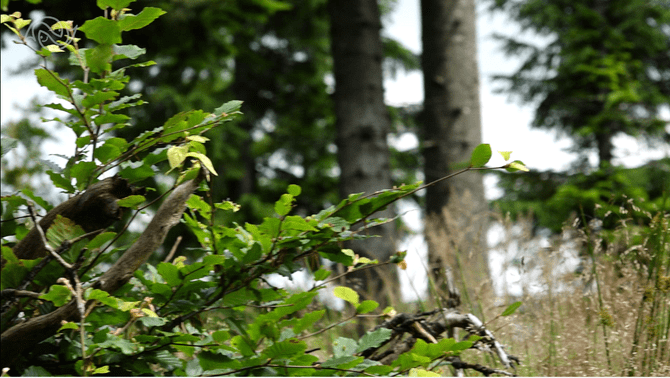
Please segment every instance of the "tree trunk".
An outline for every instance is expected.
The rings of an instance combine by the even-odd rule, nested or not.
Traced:
[[[475,0],[421,0],[424,85],[425,96],[423,120],[423,148],[425,180],[429,182],[454,172],[457,164],[468,161],[472,151],[481,141],[481,130],[478,69],[476,51]],[[465,278],[467,284],[489,279],[488,258],[486,239],[486,205],[482,177],[479,173],[470,172],[428,188],[426,195],[426,231],[429,247],[430,267],[438,284],[445,284],[445,270],[448,265],[453,269],[458,282]]]
[[[377,0],[331,0],[328,5],[331,24],[331,38],[336,90],[334,97],[337,133],[338,158],[341,174],[339,193],[345,198],[348,194],[363,192],[370,193],[391,187],[387,134],[390,128],[390,119],[383,100],[382,71],[382,45],[380,36],[381,22]],[[360,285],[357,289],[364,295],[368,294],[384,305],[386,292],[398,296],[396,272],[393,268],[369,269],[353,276]],[[395,252],[393,223],[370,229],[368,233],[382,236],[353,243],[349,246],[360,255],[385,261]],[[381,217],[393,217],[393,211],[389,209],[377,215]]]

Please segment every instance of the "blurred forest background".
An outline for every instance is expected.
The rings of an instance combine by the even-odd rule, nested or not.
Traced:
[[[394,211],[402,216],[407,208],[421,208],[420,217],[402,217],[387,226],[377,244],[358,245],[362,253],[383,259],[395,252],[406,238],[425,229],[406,222],[424,222],[430,259],[409,267],[428,278],[429,284],[410,283],[416,299],[439,298],[445,289],[445,269],[455,273],[465,309],[484,318],[512,296],[526,303],[508,331],[511,347],[528,362],[526,374],[569,375],[669,374],[670,293],[670,158],[667,153],[670,136],[670,3],[662,0],[548,0],[422,1],[422,53],[414,52],[382,30],[397,5],[396,1],[255,0],[249,1],[139,1],[132,6],[158,6],[168,13],[138,33],[129,33],[125,43],[141,45],[158,65],[135,74],[126,94],[141,94],[148,105],[127,110],[137,124],[118,133],[128,139],[159,126],[176,113],[194,108],[213,109],[228,100],[244,100],[242,121],[211,134],[209,155],[220,175],[214,182],[215,201],[229,199],[243,205],[227,222],[255,222],[273,214],[273,204],[290,183],[303,187],[296,211],[302,215],[317,213],[352,192],[372,191],[420,180],[428,182],[458,170],[481,139],[480,82],[476,59],[475,10],[506,15],[525,33],[496,35],[499,47],[519,65],[513,73],[494,77],[497,89],[533,109],[532,126],[569,140],[571,160],[554,170],[536,169],[524,174],[494,174],[502,195],[492,201],[485,200],[482,174],[471,173],[415,196]],[[44,146],[58,130],[35,117],[43,111],[25,102],[25,119],[3,123],[2,136],[17,139],[22,147],[2,157],[2,195],[24,188],[57,199],[46,172],[60,161],[44,155]],[[80,25],[101,12],[92,1],[51,0],[47,1],[10,1],[8,10],[36,18],[43,14]],[[384,104],[382,80],[405,72],[424,73],[424,103]],[[621,138],[638,142],[641,149],[665,151],[667,156],[631,166],[621,148]],[[356,51],[351,35],[356,25],[347,24],[351,15],[356,21],[370,16],[364,30],[371,39]],[[176,227],[166,245],[182,234],[182,254],[188,256],[189,236]],[[401,304],[394,271],[385,279],[395,296],[390,303]],[[70,72],[66,55],[53,62],[64,78]],[[538,142],[523,135],[514,135],[521,143],[515,153]],[[347,110],[359,120],[371,116],[369,124],[347,124]],[[374,89],[356,101],[357,85]],[[17,73],[33,69],[37,61],[21,66]],[[364,289],[376,280],[359,276]],[[524,155],[524,162],[532,168],[535,157]],[[8,47],[8,32],[3,30],[2,48]],[[499,119],[500,129],[516,120]],[[371,64],[348,61],[354,55]],[[367,287],[375,297],[383,288]],[[421,247],[404,244],[411,254]],[[484,139],[500,150],[509,147]],[[408,147],[399,140],[418,141]]]

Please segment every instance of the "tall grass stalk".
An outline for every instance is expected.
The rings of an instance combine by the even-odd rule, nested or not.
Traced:
[[[449,255],[444,257],[456,270],[462,300],[461,311],[479,314],[484,319],[493,319],[508,305],[516,301],[525,303],[516,313],[505,319],[506,324],[496,331],[509,353],[520,357],[523,363],[516,372],[523,376],[610,376],[617,375],[670,376],[670,250],[670,214],[666,211],[645,215],[630,200],[625,212],[602,214],[600,221],[611,215],[621,217],[615,230],[600,229],[598,219],[567,219],[562,234],[546,238],[533,237],[533,217],[520,217],[514,222],[502,214],[493,214],[491,218],[500,223],[503,236],[494,250],[506,255],[503,272],[519,271],[519,279],[508,277],[495,293],[481,289],[482,281],[471,273],[473,266],[468,254],[472,247],[452,236],[463,232],[456,222],[440,222],[441,230],[427,224],[429,242],[444,246]],[[633,212],[638,220],[643,214],[646,222],[633,222]],[[458,214],[445,214],[454,217]]]

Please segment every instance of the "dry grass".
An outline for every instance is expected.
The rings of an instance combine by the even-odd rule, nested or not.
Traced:
[[[578,217],[567,223],[561,235],[543,239],[531,236],[531,218],[512,221],[500,215],[494,217],[501,226],[502,237],[496,249],[506,253],[502,271],[518,273],[516,277],[507,280],[497,296],[484,288],[480,280],[467,281],[472,274],[457,274],[464,280],[458,289],[468,288],[461,309],[481,316],[485,320],[492,319],[508,305],[520,300],[525,304],[512,316],[499,319],[489,326],[512,355],[520,357],[523,364],[516,373],[526,376],[670,376],[670,239],[670,213],[646,214],[651,222],[651,228],[635,226],[622,217],[616,231],[598,231],[599,220],[591,220],[586,228]],[[447,236],[461,234],[463,230],[447,228],[457,222],[441,222],[442,231],[429,228],[428,239],[436,245],[450,245],[451,253],[469,250],[469,245],[457,245],[458,238]],[[481,363],[491,364],[494,359],[486,360],[476,352],[465,356],[473,363],[479,358]],[[461,259],[461,269],[468,266],[467,255]],[[575,264],[570,265],[571,260],[580,264],[580,273],[575,273]],[[630,201],[627,212],[637,211]],[[443,256],[448,261],[454,261],[457,256]]]

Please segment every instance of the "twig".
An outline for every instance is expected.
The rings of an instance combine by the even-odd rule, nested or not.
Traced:
[[[179,245],[182,239],[182,237],[181,235],[177,237],[174,244],[168,254],[163,261],[165,262],[169,262],[172,258],[176,252],[177,248]]]
[[[353,315],[345,319],[331,325],[325,328],[310,334],[304,336],[298,337],[295,338],[299,339],[304,339],[320,334],[329,330],[339,325],[347,322],[352,319],[356,317],[356,314]]]
[[[41,294],[32,291],[22,290],[13,289],[9,288],[11,289],[5,289],[0,292],[0,297],[4,298],[15,297],[28,297],[36,299],[38,299]]]

